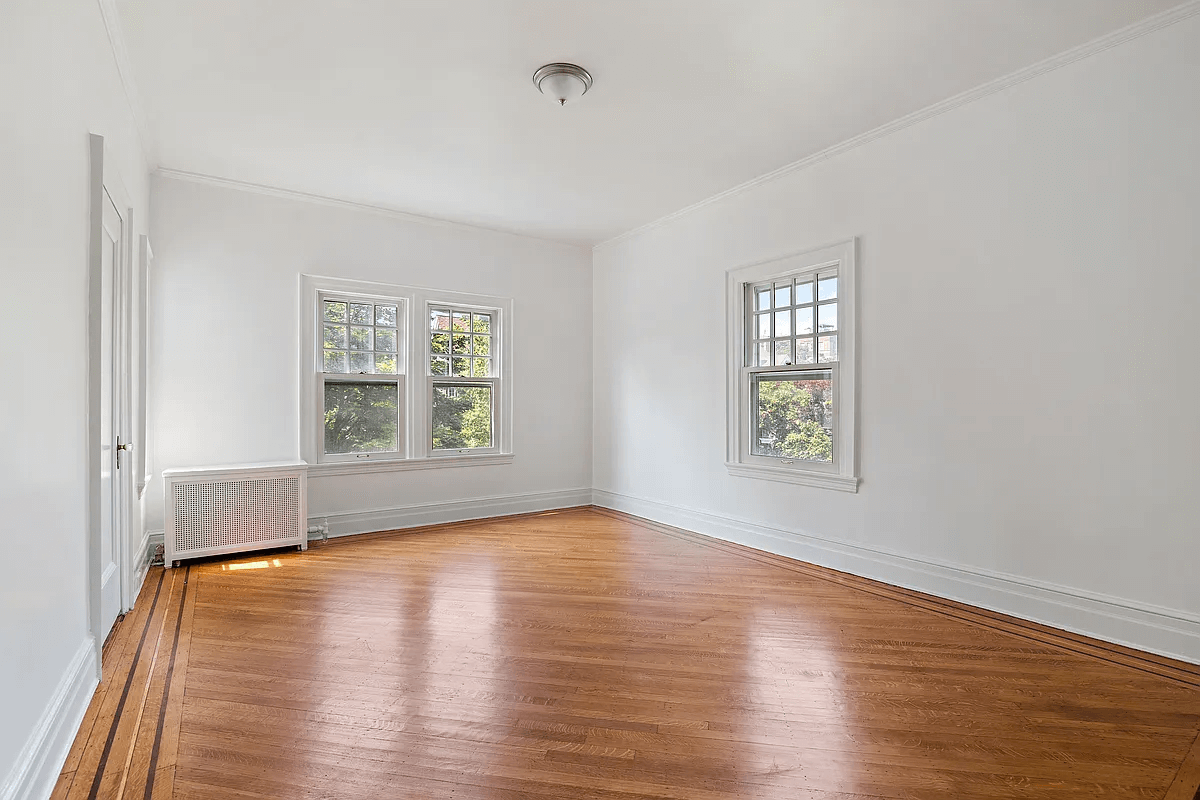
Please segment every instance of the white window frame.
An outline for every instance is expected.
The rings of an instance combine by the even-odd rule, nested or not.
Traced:
[[[315,322],[317,339],[315,356],[317,375],[317,395],[315,399],[318,419],[323,419],[326,383],[366,383],[395,386],[397,398],[397,445],[396,450],[340,454],[324,452],[323,436],[318,446],[318,463],[357,462],[368,460],[375,462],[402,459],[406,457],[405,434],[407,411],[405,384],[409,365],[405,343],[410,328],[408,300],[403,296],[327,290],[317,290],[315,307],[318,318]],[[323,312],[325,302],[365,303],[375,305],[395,305],[397,309],[396,373],[337,373],[324,371],[323,329],[325,324]],[[372,345],[378,332],[372,321]],[[348,315],[345,326],[348,330],[351,324]]]
[[[732,476],[756,478],[856,493],[859,484],[857,454],[857,317],[856,312],[857,242],[856,238],[820,248],[727,270],[727,447],[726,466]],[[771,281],[836,271],[838,279],[837,362],[750,368],[748,327],[753,317],[747,302],[749,287]],[[756,455],[751,450],[753,430],[751,385],[753,374],[791,373],[832,371],[834,407],[834,450],[832,463]],[[816,285],[814,280],[814,329],[816,325]],[[814,338],[814,360],[818,357]]]
[[[445,302],[431,299],[425,303],[424,327],[425,349],[424,365],[427,378],[427,408],[431,419],[424,427],[428,457],[442,459],[456,456],[498,454],[502,452],[499,422],[504,402],[502,395],[504,381],[502,376],[504,364],[507,360],[497,348],[503,341],[506,316],[501,308],[495,305]],[[450,312],[451,326],[454,312],[486,313],[492,318],[489,334],[491,338],[490,354],[491,364],[491,374],[486,377],[468,377],[433,374],[430,366],[434,355],[432,348],[432,326],[428,323],[435,309],[444,309]],[[435,448],[432,441],[433,435],[432,414],[435,385],[477,386],[486,385],[492,388],[492,437],[493,445],[489,448]],[[452,350],[447,357],[453,362]],[[446,333],[453,336],[452,327]]]
[[[300,373],[299,434],[301,457],[310,465],[309,476],[337,475],[477,465],[509,464],[513,459],[512,417],[512,302],[509,298],[302,274],[300,278],[299,369]],[[321,299],[325,294],[398,304],[398,375],[329,374],[333,380],[398,382],[400,402],[399,448],[396,453],[340,456],[324,454],[324,386]],[[437,306],[492,312],[493,377],[457,379],[430,374],[429,308]],[[432,447],[432,380],[471,383],[493,383],[493,447],[435,452]]]

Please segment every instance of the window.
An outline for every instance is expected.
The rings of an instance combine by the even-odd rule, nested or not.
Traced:
[[[321,460],[329,462],[366,459],[393,459],[403,457],[403,329],[405,302],[402,298],[386,298],[321,292],[319,296],[321,343],[320,363],[322,442]]]
[[[511,317],[510,299],[311,276],[302,276],[303,311],[301,325],[302,400],[301,437],[303,455],[314,475],[491,463],[511,462],[509,343],[504,326]]]
[[[490,451],[495,448],[494,424],[495,418],[495,352],[492,335],[498,310],[429,305],[429,345],[430,407],[431,411],[430,444],[433,455],[457,454]]]
[[[729,320],[728,468],[732,474],[856,492],[855,426],[854,301],[855,242],[838,245],[728,272]]]

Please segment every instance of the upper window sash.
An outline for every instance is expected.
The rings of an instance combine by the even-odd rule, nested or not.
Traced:
[[[317,371],[327,374],[378,374],[397,375],[406,373],[407,313],[407,298],[337,292],[319,292],[317,297],[316,346]]]
[[[836,265],[815,269],[808,269],[776,277],[768,281],[746,282],[745,287],[744,340],[743,364],[749,368],[837,363],[838,359],[838,272]]]

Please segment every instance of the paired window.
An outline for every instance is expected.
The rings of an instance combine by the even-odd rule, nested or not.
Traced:
[[[854,241],[729,272],[730,377],[728,466],[732,474],[856,491],[853,315]]]
[[[511,453],[509,426],[500,412],[506,408],[511,389],[506,376],[508,358],[504,326],[511,313],[511,301],[502,298],[303,276],[305,312],[301,325],[304,405],[302,437],[304,456],[317,473],[352,470],[399,469],[460,463],[493,462]]]

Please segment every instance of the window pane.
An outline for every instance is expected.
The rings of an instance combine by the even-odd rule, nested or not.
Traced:
[[[771,325],[770,327],[771,315],[768,313],[756,315],[757,338],[765,339],[771,337]]]
[[[324,350],[323,369],[324,372],[333,373],[343,373],[347,372],[347,355],[345,351]]]
[[[491,327],[491,314],[485,314],[475,313],[473,316],[473,330],[477,333],[490,333]]]
[[[373,354],[369,352],[365,353],[361,352],[351,352],[349,360],[350,362],[350,372],[355,373],[365,373],[370,374],[374,372],[374,363]]]
[[[809,334],[813,332],[813,311],[812,307],[796,308],[796,334]]]
[[[487,358],[473,358],[472,374],[471,377],[491,377],[491,359]]]
[[[349,307],[349,312],[350,322],[360,324],[373,324],[373,306],[369,304],[351,303]]]
[[[810,337],[795,340],[795,364],[809,364],[814,363],[814,340]]]
[[[469,331],[471,326],[470,321],[470,314],[465,312],[453,312],[453,329],[456,331]]]
[[[435,383],[433,389],[432,418],[432,442],[435,449],[489,448],[493,446],[492,389],[491,385],[451,385]]]
[[[772,362],[771,353],[771,342],[760,342],[757,346],[757,366],[771,366]]]
[[[755,289],[755,306],[757,311],[769,310],[771,307],[771,289],[768,287]]]
[[[833,438],[832,371],[815,371],[811,372],[755,376],[753,389],[754,417],[753,453],[757,455],[831,463],[833,458]]]
[[[791,326],[791,316],[792,312],[789,310],[775,312],[775,326],[774,335],[777,337],[789,337],[792,335]]]
[[[393,305],[377,305],[375,308],[375,324],[379,326],[390,327],[396,327],[397,323],[397,307]]]
[[[441,309],[432,309],[430,314],[431,320],[431,330],[445,331],[449,329],[450,325],[449,318],[449,312]]]
[[[469,354],[470,339],[469,335],[453,333],[453,354]]]
[[[346,348],[346,333],[347,329],[345,326],[327,325],[324,328],[323,340],[325,348]]]
[[[782,284],[775,284],[774,303],[776,308],[791,306],[791,293],[792,285],[790,281]]]
[[[373,349],[372,334],[373,329],[369,327],[361,327],[354,326],[350,327],[349,344],[351,350],[369,350]]]
[[[490,355],[490,337],[476,335],[474,338],[474,354],[479,355]]]
[[[452,375],[460,377],[469,377],[469,363],[470,359],[465,357],[455,357],[451,359]]]
[[[830,362],[837,361],[838,357],[837,352],[837,335],[834,335],[818,337],[818,362]]]
[[[395,354],[389,354],[377,353],[375,356],[375,371],[379,374],[395,374],[397,370],[397,362]]]
[[[812,280],[802,282],[798,282],[795,287],[796,301],[797,305],[813,302],[813,291]]]
[[[345,302],[331,301],[325,301],[324,306],[324,320],[331,322],[346,322],[347,305]]]
[[[398,450],[398,396],[396,384],[329,382],[324,387],[325,432],[324,439],[325,452],[331,454],[366,452],[393,452]]]
[[[791,339],[787,340],[776,340],[774,344],[775,365],[788,365],[792,364],[791,345]]]
[[[377,329],[375,336],[375,349],[378,351],[392,353],[396,352],[396,331],[388,329]]]
[[[832,303],[818,306],[818,331],[820,332],[837,330],[837,303]]]
[[[433,334],[431,337],[431,352],[437,354],[448,354],[450,343],[450,334]]]
[[[837,277],[835,277],[820,279],[818,282],[818,295],[817,299],[820,301],[837,298]]]
[[[449,371],[449,360],[445,358],[431,358],[430,367],[431,374],[436,375],[447,375]]]

